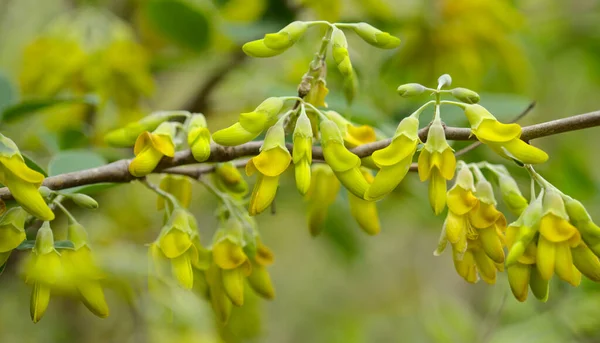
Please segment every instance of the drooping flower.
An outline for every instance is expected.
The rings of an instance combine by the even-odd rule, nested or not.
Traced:
[[[235,197],[242,198],[248,193],[248,185],[237,168],[230,162],[217,164],[215,167],[215,171],[213,174],[213,181],[215,185],[219,190]]]
[[[274,259],[273,252],[260,241],[260,239],[257,239],[256,246],[256,253],[250,257],[251,265],[251,272],[247,277],[248,283],[257,294],[266,299],[273,299],[275,296],[275,291],[269,274],[266,267],[272,264]]]
[[[143,132],[136,140],[134,148],[135,158],[129,163],[129,171],[133,176],[140,177],[147,175],[153,171],[164,156],[173,157],[175,153],[175,147],[173,141],[173,137],[175,133],[175,128],[172,123],[167,122],[163,122],[151,133],[147,131]]]
[[[340,188],[340,184],[333,171],[327,164],[312,164],[312,171],[311,185],[306,195],[307,205],[307,214],[309,230],[312,236],[316,236],[321,232],[323,224],[326,218],[329,206],[335,201]]]
[[[43,316],[48,307],[52,288],[56,288],[58,283],[62,282],[64,275],[64,270],[59,253],[54,247],[54,241],[53,234],[48,222],[44,223],[37,233],[35,245],[25,266],[25,282],[33,286],[30,303],[30,312],[33,322],[37,323]]]
[[[360,158],[348,150],[345,146],[338,126],[332,120],[323,120],[320,125],[321,138],[321,142],[323,149],[323,154],[326,162],[334,172],[338,179],[346,189],[356,196],[364,199],[364,195],[369,186],[360,169],[361,163]]]
[[[297,120],[295,129],[293,135],[293,160],[295,171],[296,184],[299,191],[302,195],[306,194],[311,183],[311,168],[310,168],[312,161],[312,142],[313,136],[311,122],[303,107]]]
[[[495,207],[495,203],[490,183],[484,180],[479,180],[475,188],[473,184],[473,177],[467,166],[463,166],[460,171],[455,185],[448,193],[448,215],[444,224],[438,248],[434,254],[440,254],[443,250],[447,241],[452,244],[453,258],[456,270],[467,282],[476,283],[480,277],[487,283],[493,284],[496,280],[496,271],[502,270],[504,261],[503,240],[503,235],[506,228],[506,221],[503,215]]]
[[[0,134],[0,147],[2,151],[0,154],[0,183],[4,184],[8,188],[15,199],[26,211],[42,220],[53,220],[55,216],[44,200],[38,190],[44,179],[44,175],[32,169],[27,166],[15,143],[10,139]]]
[[[267,133],[259,155],[252,158],[246,166],[246,172],[249,177],[258,171],[258,177],[250,200],[249,211],[250,215],[256,215],[267,209],[274,199],[277,191],[280,176],[288,167],[292,159],[285,145],[285,135],[283,125],[279,123],[269,128]]]
[[[188,208],[190,204],[192,195],[192,183],[190,178],[186,176],[170,174],[166,174],[162,176],[159,188],[173,195],[177,200],[180,205],[185,208]],[[165,200],[163,196],[158,196],[157,201],[157,209],[161,210],[165,208]]]
[[[90,246],[89,246],[87,234],[82,225],[77,222],[71,222],[68,228],[68,239],[72,242],[74,246],[73,250],[69,249],[64,249],[61,254],[61,260],[65,273],[65,283],[76,292],[79,298],[92,313],[99,317],[104,318],[109,315],[109,310],[101,284],[104,274],[95,263]]]
[[[370,201],[379,200],[396,188],[403,179],[408,171],[412,161],[413,156],[420,141],[418,134],[419,120],[411,116],[405,118],[401,121],[391,142],[386,148],[375,151],[372,156],[374,163],[380,168],[373,182],[369,187],[365,195],[365,199]]]
[[[381,230],[379,218],[375,202],[356,197],[353,193],[348,193],[348,196],[351,214],[364,232],[370,235],[377,235]],[[361,169],[364,177],[368,183],[372,184],[374,179],[372,175],[367,170]]]
[[[487,145],[501,156],[509,159],[513,159],[525,164],[532,164],[543,163],[548,159],[548,155],[542,150],[532,146],[526,143],[520,139],[521,133],[521,127],[517,124],[505,124],[498,121],[489,111],[479,104],[467,104],[464,111],[470,123],[472,131],[479,141]]]
[[[420,153],[418,160],[418,172],[421,181],[430,180],[429,185],[429,199],[433,210],[436,215],[441,213],[446,205],[446,193],[447,191],[446,182],[454,177],[456,166],[456,159],[454,155],[453,150],[448,144],[445,137],[445,132],[439,119],[434,120],[429,129],[426,143]]]
[[[13,207],[3,214],[0,218],[0,267],[4,265],[9,257],[12,251],[20,245],[26,238],[26,234],[24,229],[25,221],[28,215],[26,211],[20,207]]]
[[[190,112],[184,111],[161,111],[157,112],[154,112],[138,121],[130,123],[123,127],[108,132],[104,137],[105,142],[111,146],[120,147],[129,147],[133,146],[140,135],[146,131],[153,131],[162,123],[176,117],[188,116]]]
[[[191,214],[182,208],[176,208],[172,213],[168,221],[163,227],[156,241],[150,245],[150,254],[154,264],[154,268],[160,276],[163,267],[166,261],[170,264],[172,276],[176,279],[181,286],[186,289],[191,289],[194,282],[193,267],[202,270],[207,269],[207,251],[201,245],[195,219]]]

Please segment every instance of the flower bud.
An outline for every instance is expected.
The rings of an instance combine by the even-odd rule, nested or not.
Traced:
[[[213,180],[217,188],[223,192],[230,194],[236,197],[243,197],[247,194],[248,190],[248,185],[237,168],[230,162],[225,163],[217,164],[215,168],[215,172],[213,174]]]
[[[509,267],[507,269],[508,278],[511,290],[513,294],[518,301],[523,302],[527,299],[528,292],[528,288],[530,280],[531,267],[532,266],[520,263]]]
[[[308,24],[302,21],[294,21],[276,33],[266,34],[264,38],[264,44],[267,48],[272,49],[278,51],[282,51],[290,47],[302,37],[308,27]]]
[[[571,252],[574,266],[584,275],[591,280],[596,282],[600,282],[600,260],[585,244],[581,244],[576,247],[571,248]]]
[[[293,135],[293,141],[294,145],[293,152],[293,162],[295,166],[295,175],[297,188],[302,195],[306,194],[311,182],[310,166],[312,162],[312,128],[311,123],[303,108],[297,120],[295,129]]]
[[[451,92],[452,96],[461,101],[469,104],[473,104],[478,103],[480,99],[479,95],[475,92],[466,88],[462,88],[458,87],[460,88],[455,88],[451,90]]]
[[[548,299],[549,293],[549,281],[544,279],[540,274],[537,268],[531,268],[531,272],[530,277],[529,284],[532,292],[537,299],[545,303]]]
[[[234,146],[248,142],[257,137],[265,129],[272,125],[272,121],[279,114],[285,102],[279,97],[270,97],[263,101],[254,111],[240,114],[238,122],[227,128],[218,131],[213,134],[213,139],[216,143],[227,146]]]
[[[99,205],[98,204],[96,200],[89,196],[85,194],[78,193],[72,194],[68,195],[68,197],[77,205],[83,208],[92,209],[97,209]]]
[[[377,235],[381,230],[379,218],[375,202],[365,200],[350,193],[348,196],[351,214],[364,232],[370,235]],[[362,174],[369,183],[373,183],[373,176],[367,171],[362,170]]]
[[[448,74],[442,74],[438,79],[438,89],[439,89],[450,86],[452,82],[452,79],[450,75]]]
[[[332,39],[332,55],[338,69],[342,75],[346,78],[351,78],[353,72],[351,63],[347,47],[348,47],[345,35],[340,29],[334,28],[333,31],[331,41]]]
[[[340,183],[331,168],[325,164],[313,164],[311,168],[311,184],[306,196],[307,203],[308,221],[309,230],[312,236],[318,235],[321,231],[327,215],[328,208],[335,200],[340,188]]]
[[[352,29],[366,42],[370,44],[379,48],[387,49],[391,49],[395,48],[399,46],[401,42],[398,38],[380,30],[374,27],[367,23],[362,22],[352,26]]]
[[[256,293],[262,297],[266,299],[273,299],[275,296],[275,292],[270,276],[265,267],[253,262],[252,265],[252,272],[247,278],[249,284]]]
[[[209,158],[211,150],[210,149],[210,135],[204,115],[200,114],[194,114],[189,121],[188,129],[187,142],[193,155],[195,160],[199,162],[204,162]]]
[[[277,49],[272,49],[266,46],[264,38],[258,40],[252,41],[244,44],[242,47],[243,50],[246,55],[257,58],[263,58],[272,57],[284,53],[285,49],[281,50]]]
[[[404,84],[399,86],[397,89],[398,94],[403,97],[411,97],[416,96],[421,94],[425,91],[425,87],[423,85],[416,83],[407,83],[409,84]]]
[[[344,78],[343,83],[343,90],[345,98],[348,104],[352,103],[358,91],[358,79],[353,71],[350,76]]]
[[[499,177],[499,182],[501,194],[503,201],[511,212],[519,217],[528,205],[528,201],[523,197],[517,184],[515,180],[511,177],[507,175],[501,174]]]
[[[186,111],[161,111],[159,112],[154,112],[138,121],[129,124],[124,127],[108,132],[104,138],[106,143],[112,146],[121,147],[129,147],[133,145],[140,134],[141,134],[145,131],[153,131],[162,123],[176,117],[188,115],[190,113]]]

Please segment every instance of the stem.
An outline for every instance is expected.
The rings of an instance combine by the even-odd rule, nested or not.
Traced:
[[[447,104],[457,106],[464,110],[466,108],[467,104],[466,104],[459,102],[447,100],[444,100],[439,103],[443,104]]]
[[[53,202],[68,218],[70,223],[74,223],[77,222],[73,215],[60,203],[61,202],[56,200]],[[61,198],[60,200],[62,200]]]
[[[476,164],[470,164],[468,165],[473,172],[478,182],[481,181],[487,181],[480,169]]]
[[[225,194],[220,191],[211,183],[201,177],[196,180],[200,183],[211,193],[219,199],[225,206],[231,215],[237,216],[237,211],[234,210],[234,206],[232,206],[231,199]]]
[[[431,100],[424,104],[414,112],[410,115],[410,116],[414,118],[419,119],[420,114],[424,111],[424,109],[431,105],[435,103],[435,100]]]
[[[304,102],[303,100],[303,105],[310,107],[310,108],[318,114],[322,121],[323,120],[329,120],[329,118],[325,115],[318,109],[313,105],[307,102]]]
[[[332,25],[336,25],[338,24],[333,24],[327,21],[306,21],[308,22],[304,22],[310,26],[308,27],[312,26],[323,25],[328,25],[330,27],[334,26]]]
[[[162,197],[166,200],[167,200],[167,205],[170,205],[169,210],[170,212],[174,209],[179,206],[177,199],[171,194],[161,189],[157,186],[156,185],[151,183],[144,178],[140,180],[141,183],[154,192],[158,195]]]

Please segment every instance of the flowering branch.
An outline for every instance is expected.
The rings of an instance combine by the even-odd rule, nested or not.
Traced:
[[[122,159],[103,166],[49,177],[44,180],[43,185],[54,190],[64,189],[78,186],[102,183],[125,183],[138,179],[130,174],[128,168],[130,159]],[[575,131],[592,127],[600,126],[600,110],[587,113],[523,127],[521,139],[525,141],[571,131]],[[213,172],[215,167],[210,165],[194,166],[183,166],[197,163],[188,149],[176,153],[173,158],[164,158],[154,171],[156,173],[168,173],[184,175],[197,178],[201,175]],[[221,146],[216,144],[212,144],[210,158],[205,162],[225,162],[244,157],[257,155],[263,141],[255,141],[232,147]],[[370,156],[374,152],[384,148],[390,144],[390,138],[362,145],[351,150],[360,157]],[[446,139],[458,141],[477,140],[469,128],[445,127]],[[7,188],[0,188],[0,199],[5,200],[13,199],[11,194]],[[313,158],[317,160],[324,160],[321,147],[313,147]],[[419,136],[424,142],[427,138],[428,126],[419,131]],[[236,165],[243,166],[247,160],[236,161]],[[288,144],[288,149],[292,151],[292,146]]]

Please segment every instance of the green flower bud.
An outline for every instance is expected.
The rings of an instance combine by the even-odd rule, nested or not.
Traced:
[[[358,91],[358,82],[357,78],[354,74],[354,71],[351,76],[344,79],[343,84],[343,90],[345,98],[348,104],[352,103]]]
[[[249,56],[257,58],[263,58],[272,57],[281,54],[286,50],[278,50],[272,49],[266,46],[263,38],[258,40],[252,41],[244,44],[242,48],[244,52]]]
[[[485,180],[481,180],[477,182],[476,186],[476,190],[475,194],[478,199],[484,203],[496,205],[496,201],[494,196],[493,189],[491,183]]]
[[[344,34],[340,29],[334,28],[333,31],[331,41],[332,39],[332,55],[338,69],[342,75],[346,78],[352,77],[352,71],[353,71],[347,47],[348,47],[346,38]]]
[[[145,131],[153,131],[162,123],[175,117],[190,115],[188,111],[161,111],[159,112],[155,112],[136,122],[131,123],[122,128],[111,131],[105,135],[105,142],[111,146],[122,147],[131,147],[136,141],[137,137]]]
[[[96,200],[89,196],[84,194],[78,193],[74,193],[76,194],[70,194],[68,197],[77,205],[83,208],[92,209],[97,209],[99,205],[98,204]]]
[[[425,91],[425,87],[423,85],[416,83],[407,83],[409,84],[404,84],[399,86],[397,89],[398,94],[403,97],[411,97],[416,96],[421,94]]]
[[[503,201],[512,213],[518,216],[523,212],[528,205],[528,201],[524,198],[515,180],[511,177],[507,175],[499,175],[499,182],[501,194]]]
[[[267,48],[275,50],[284,50],[290,47],[302,37],[308,27],[307,23],[300,21],[294,21],[285,27],[277,33],[266,34],[264,38],[264,43]]]
[[[210,140],[211,138],[204,115],[200,114],[194,114],[191,118],[188,127],[187,141],[195,160],[199,162],[204,162],[210,157]]]
[[[392,49],[398,47],[401,43],[400,39],[376,28],[367,23],[362,22],[352,26],[352,29],[366,42],[370,44],[379,48],[388,49]]]
[[[471,90],[464,88],[455,88],[451,90],[451,92],[452,96],[461,101],[469,104],[473,104],[478,103],[480,99],[479,95],[475,92]]]
[[[442,74],[438,79],[438,88],[442,89],[440,88],[448,87],[451,85],[452,81],[452,79],[450,75],[448,74]]]

